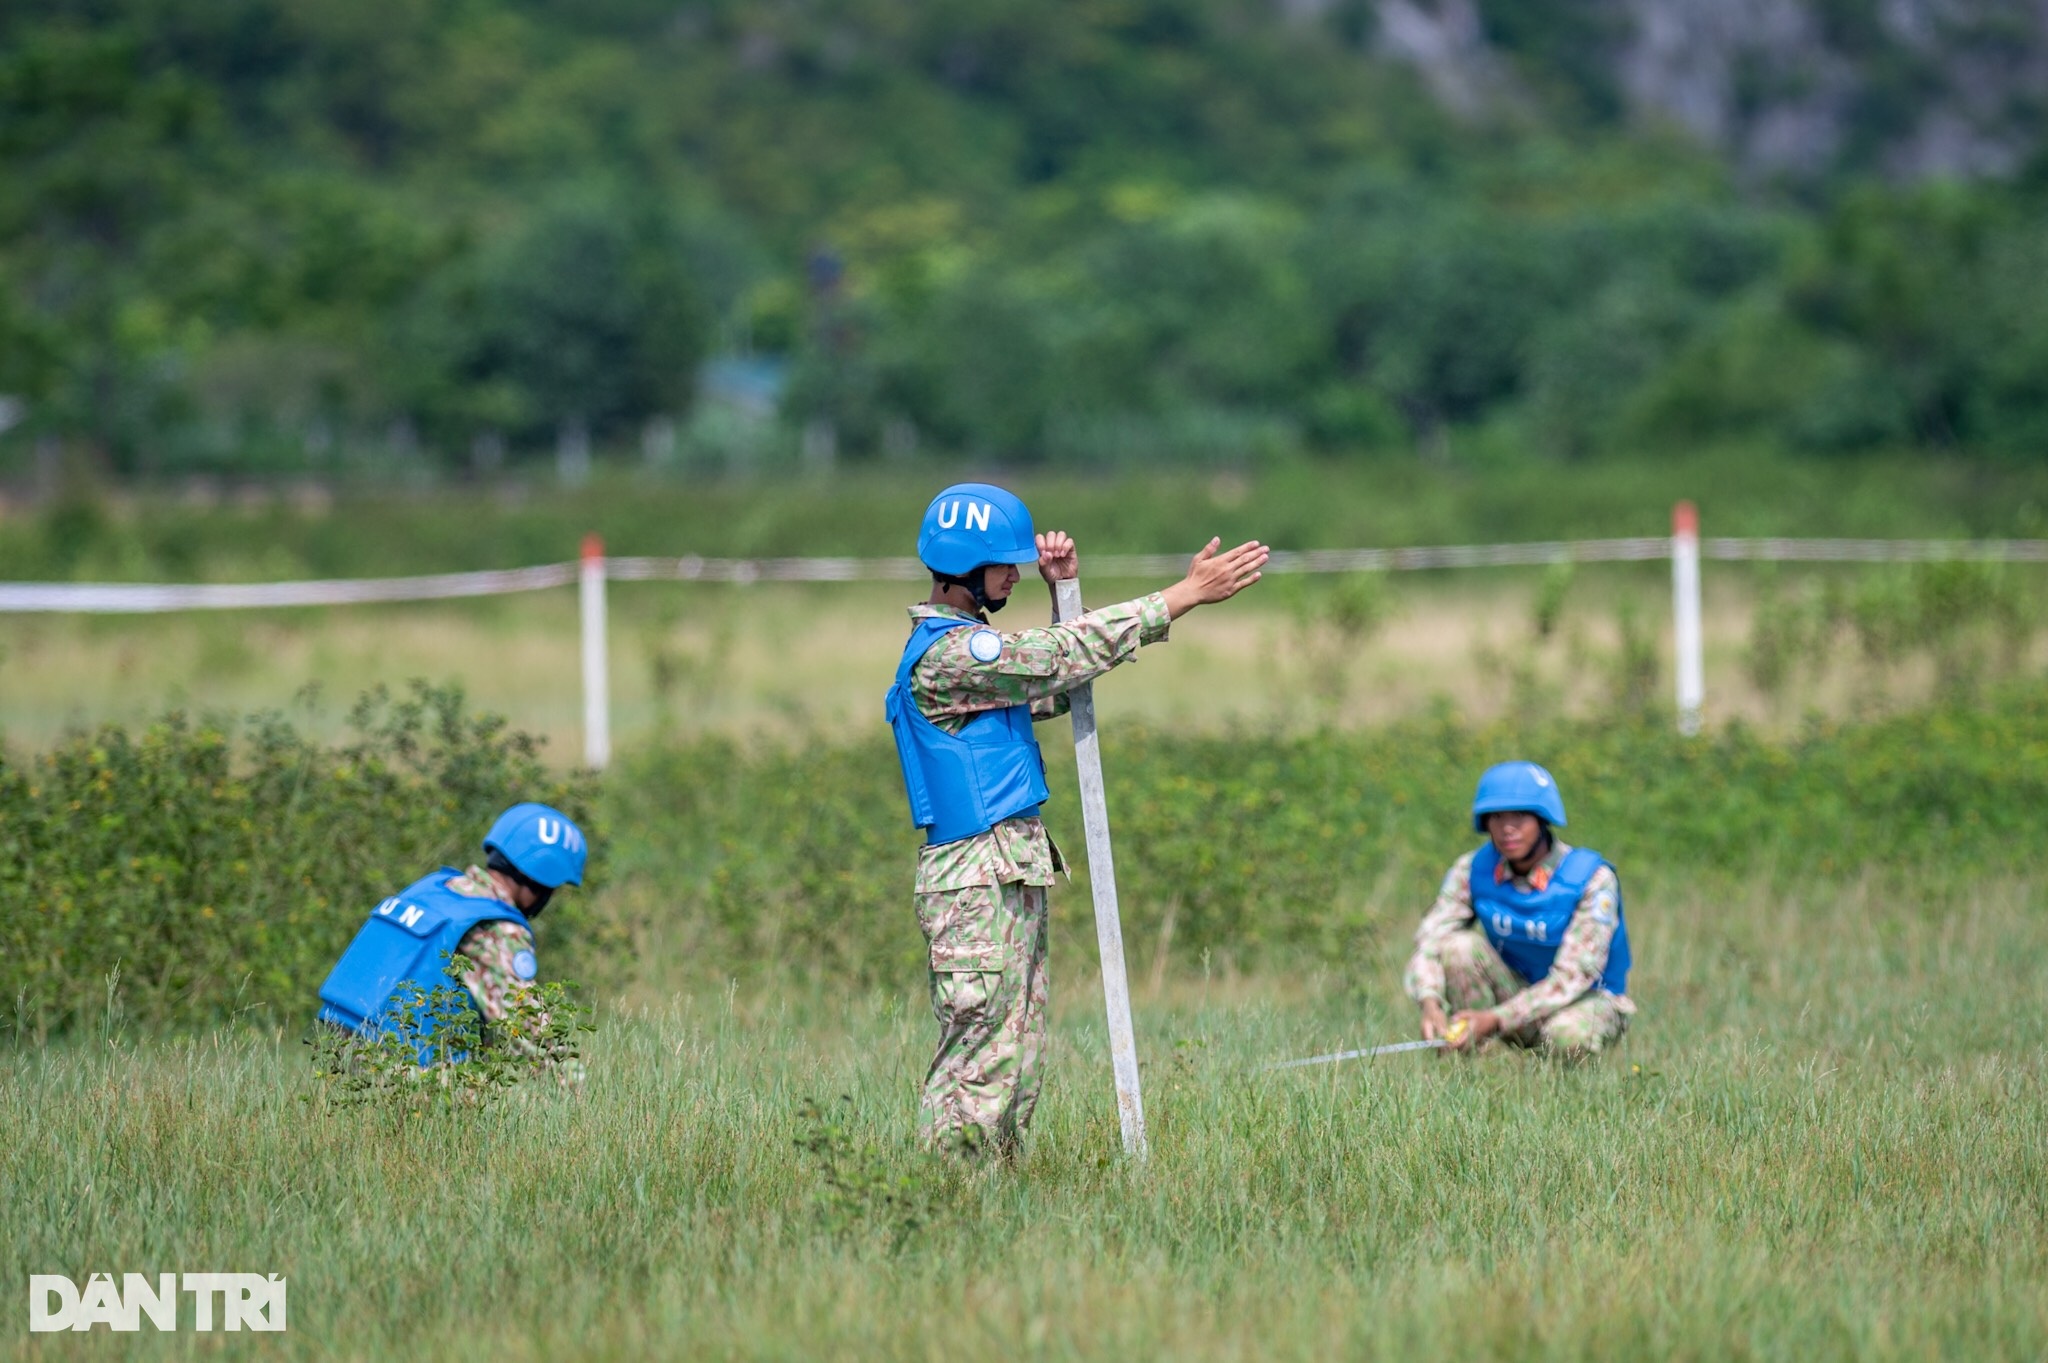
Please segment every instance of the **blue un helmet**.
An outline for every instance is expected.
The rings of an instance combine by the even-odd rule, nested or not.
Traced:
[[[1032,518],[1023,501],[1007,490],[985,483],[962,483],[945,488],[926,508],[920,529],[917,556],[941,580],[966,587],[984,610],[1000,609],[1004,602],[987,600],[979,570],[991,565],[1034,563],[1039,557]]]
[[[512,806],[498,817],[484,839],[483,847],[494,863],[501,858],[518,874],[549,892],[563,884],[580,885],[586,864],[587,843],[579,828],[557,809],[539,803],[525,802]]]
[[[1474,831],[1485,831],[1485,815],[1496,812],[1527,812],[1536,814],[1548,825],[1563,826],[1567,822],[1564,806],[1554,778],[1542,766],[1526,761],[1513,761],[1496,765],[1484,771],[1477,785],[1472,810]]]

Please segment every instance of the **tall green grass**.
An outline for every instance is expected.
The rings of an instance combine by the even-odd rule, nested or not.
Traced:
[[[0,1316],[0,1348],[15,1357],[190,1356],[489,1359],[699,1357],[1328,1358],[2032,1359],[2048,1348],[2048,1029],[2048,935],[2036,882],[2002,877],[1874,875],[1784,900],[1766,888],[1666,900],[1637,920],[1639,1024],[1616,1054],[1576,1070],[1508,1054],[1465,1064],[1427,1055],[1286,1074],[1261,1073],[1264,1061],[1403,1034],[1413,1020],[1397,993],[1398,939],[1364,941],[1341,972],[1177,979],[1137,1013],[1154,1151],[1142,1170],[1120,1160],[1102,1025],[1082,954],[1055,950],[1056,1023],[1048,1094],[1023,1168],[967,1176],[912,1151],[915,1094],[933,1028],[913,993],[731,988],[601,1018],[585,1090],[408,1118],[302,1101],[304,1057],[287,1032],[238,1031],[154,1042],[106,1025],[59,1045],[0,1051],[1,1277],[15,1285]],[[20,1286],[30,1272],[212,1270],[288,1274],[291,1330],[286,1336],[28,1336]],[[829,1168],[802,1113],[815,1099],[844,1126]],[[899,1196],[829,1196],[829,1176]]]

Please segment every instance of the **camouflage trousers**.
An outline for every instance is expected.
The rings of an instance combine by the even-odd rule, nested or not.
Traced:
[[[1619,1041],[1627,1030],[1635,1007],[1627,1000],[1596,989],[1543,1020],[1499,1036],[1507,1045],[1544,1050],[1566,1059],[1584,1059]],[[1527,987],[1527,982],[1506,963],[1480,930],[1464,930],[1445,937],[1440,944],[1440,958],[1444,967],[1446,1003],[1451,1012],[1491,1008]]]
[[[920,894],[917,908],[930,953],[929,987],[933,1013],[940,1027],[938,1045],[924,1083],[920,1109],[920,1141],[930,1147],[1014,1158],[1038,1101],[1047,1025],[1047,888],[1013,883]]]

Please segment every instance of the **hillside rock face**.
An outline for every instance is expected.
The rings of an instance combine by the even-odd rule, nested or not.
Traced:
[[[1732,156],[1750,173],[1812,175],[1849,166],[1905,179],[2009,174],[2041,144],[2048,107],[2048,0],[1498,0],[1523,7],[1511,23],[1487,24],[1502,12],[1476,0],[1375,0],[1378,52],[1416,67],[1432,93],[1454,111],[1473,115],[1501,98],[1504,70],[1554,64],[1557,55],[1506,50],[1493,29],[1539,30],[1548,11],[1560,32],[1585,32],[1628,117],[1640,122],[1670,121]],[[1314,0],[1291,0],[1293,13],[1314,7]]]

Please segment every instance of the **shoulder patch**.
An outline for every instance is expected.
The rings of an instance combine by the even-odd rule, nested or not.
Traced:
[[[1000,657],[1003,646],[1002,636],[992,629],[980,628],[971,632],[967,646],[971,657],[980,662],[987,663],[994,662]]]
[[[514,974],[521,980],[531,980],[537,975],[537,961],[534,952],[530,950],[521,950],[513,956],[511,965]]]

